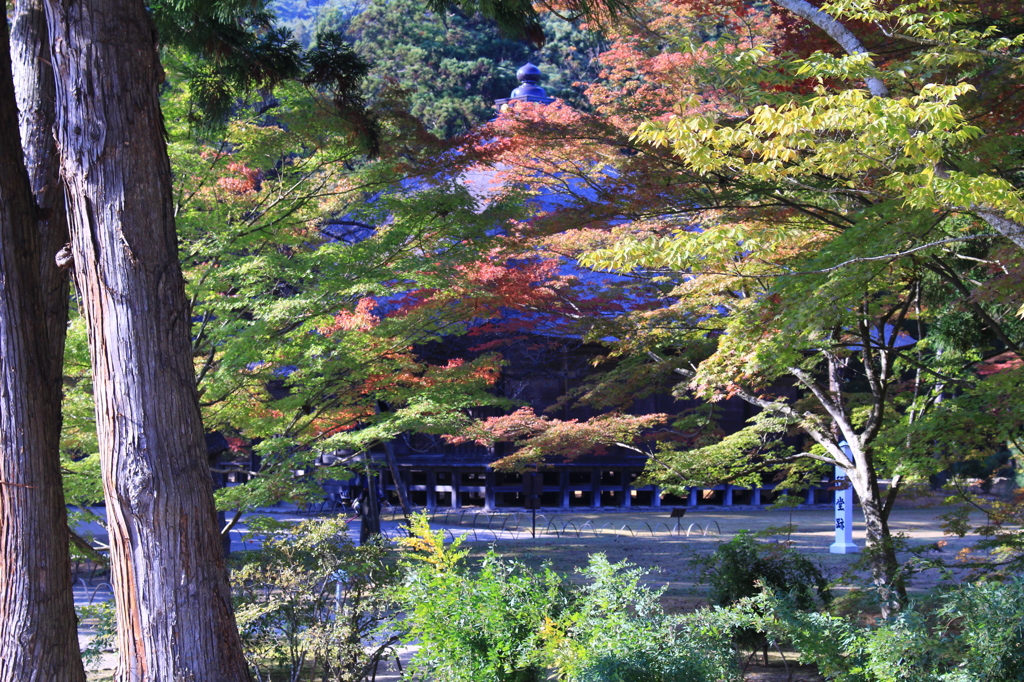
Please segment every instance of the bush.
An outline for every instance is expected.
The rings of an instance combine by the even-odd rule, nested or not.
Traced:
[[[250,538],[261,541],[261,549],[245,552],[232,576],[236,595],[236,614],[245,652],[258,679],[262,680],[270,662],[288,671],[288,680],[298,680],[311,669],[324,682],[357,682],[372,679],[379,662],[391,655],[399,637],[391,622],[398,579],[397,570],[385,563],[387,548],[380,542],[357,547],[350,540],[345,523],[338,519],[314,519],[290,525],[267,519],[249,518]]]
[[[815,609],[819,601],[826,605],[831,599],[828,583],[818,566],[797,551],[783,544],[760,542],[750,533],[742,530],[736,537],[718,547],[712,555],[693,559],[700,570],[698,580],[710,586],[710,600],[716,605],[727,606],[759,593],[764,586],[777,592],[788,594],[798,608]]]
[[[116,631],[116,608],[113,601],[102,601],[84,605],[76,605],[75,609],[80,624],[84,624],[92,631],[93,637],[81,652],[82,659],[85,666],[89,667],[97,663],[105,652],[116,652],[117,648]]]
[[[492,552],[487,555],[476,572],[470,571],[462,561],[467,551],[459,549],[461,538],[448,547],[444,547],[444,531],[431,532],[424,516],[420,515],[412,518],[411,536],[402,542],[416,552],[407,564],[409,571],[403,592],[409,627],[408,640],[417,640],[421,647],[412,662],[412,674],[437,682],[539,682],[547,677],[539,656],[542,650],[541,625],[548,619],[557,618],[566,601],[560,578],[549,570],[536,574],[518,562],[503,560]]]
[[[611,564],[603,554],[591,556],[588,566],[582,572],[589,582],[581,588],[577,588],[572,606],[558,625],[547,627],[549,656],[561,679],[570,682],[711,682],[737,677],[727,630],[714,627],[714,620],[707,612],[689,616],[673,616],[665,614],[660,604],[661,591],[653,591],[639,584],[644,572],[626,563]]]
[[[758,595],[764,588],[787,595],[793,605],[802,610],[814,610],[819,600],[825,605],[832,599],[828,584],[819,568],[807,558],[784,544],[760,542],[750,533],[742,530],[736,537],[718,547],[711,556],[693,558],[693,562],[699,569],[698,580],[710,586],[710,601],[719,606],[729,606]],[[762,648],[767,663],[768,640],[754,628],[734,628],[733,637],[737,645],[748,650]]]
[[[961,586],[938,597],[938,608],[926,612],[912,606],[872,627],[861,627],[846,619],[826,614],[808,613],[795,609],[790,601],[769,592],[740,604],[739,609],[760,632],[791,642],[801,653],[801,657],[813,661],[826,678],[843,682],[1024,682],[1024,578],[1004,584],[985,582]]]
[[[424,517],[413,518],[411,537],[403,542],[415,552],[404,594],[410,627],[409,635],[422,645],[412,664],[416,675],[434,682],[537,682],[551,678],[569,682],[713,682],[737,677],[727,632],[709,612],[687,617],[664,615],[659,602],[660,592],[648,590],[639,583],[643,572],[625,563],[611,565],[603,555],[595,555],[583,572],[588,584],[576,587],[548,569],[534,571],[520,563],[489,553],[475,572],[466,566],[459,539],[445,548],[443,532],[431,532]]]

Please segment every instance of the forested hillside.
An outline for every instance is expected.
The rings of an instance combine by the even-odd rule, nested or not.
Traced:
[[[547,42],[540,49],[528,42],[502,35],[494,21],[473,13],[456,11],[444,16],[413,0],[330,0],[306,3],[278,1],[271,5],[282,26],[287,27],[305,48],[316,41],[317,32],[337,31],[371,66],[365,92],[370,103],[397,98],[433,133],[445,138],[464,133],[493,116],[492,100],[505,97],[518,85],[514,72],[527,61],[538,64],[545,75],[544,86],[550,95],[581,107],[588,106],[582,95],[582,83],[595,79],[599,71],[596,59],[604,44],[600,34],[580,29],[579,22],[569,22],[549,14],[540,19]]]

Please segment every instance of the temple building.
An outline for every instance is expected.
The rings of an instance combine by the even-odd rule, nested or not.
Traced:
[[[522,507],[525,500],[522,475],[493,470],[491,464],[509,453],[503,443],[491,448],[474,444],[452,445],[437,437],[421,434],[404,434],[389,444],[397,466],[397,483],[381,451],[370,454],[381,476],[381,488],[390,502],[398,504],[397,485],[405,487],[412,506],[432,509],[477,507],[489,510]],[[623,448],[610,448],[606,454],[583,456],[568,460],[552,457],[539,469],[544,483],[539,503],[545,508],[614,508],[716,505],[761,505],[771,503],[780,493],[771,482],[756,490],[723,485],[705,489],[690,489],[681,497],[655,487],[634,485],[646,465],[646,456]],[[603,354],[604,348],[555,333],[525,352],[510,351],[497,392],[526,403],[540,414],[585,380],[595,356]],[[526,64],[516,72],[521,84],[508,97],[494,101],[497,112],[516,102],[553,102],[540,84],[541,72],[534,64]],[[726,433],[738,431],[755,410],[740,399],[720,402],[719,425]],[[696,402],[675,399],[668,393],[637,400],[631,413],[677,413]],[[329,498],[350,499],[358,493],[361,477],[324,486]],[[557,418],[585,420],[598,414],[586,408],[558,408]],[[830,503],[832,492],[813,488],[803,494],[807,503]],[[468,178],[484,194],[495,181],[484,172]],[[437,354],[460,352],[447,345],[440,345]],[[558,198],[540,196],[537,201],[541,204]]]

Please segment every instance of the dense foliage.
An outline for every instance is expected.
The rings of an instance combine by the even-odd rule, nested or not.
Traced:
[[[442,682],[536,682],[546,677],[542,659],[542,623],[559,617],[566,604],[567,596],[562,589],[560,578],[549,571],[536,576],[519,563],[490,554],[476,572],[470,572],[461,559],[460,540],[445,548],[445,530],[431,531],[423,517],[413,517],[410,538],[402,540],[405,545],[421,552],[413,555],[415,561],[406,580],[405,598],[409,608],[409,639],[418,641],[421,647],[412,664],[413,675]]]
[[[422,3],[409,0],[375,0],[351,3],[331,2],[309,8],[277,2],[273,8],[302,46],[319,46],[324,34],[339,34],[371,67],[363,90],[370,104],[396,100],[432,134],[445,138],[465,133],[494,116],[493,100],[507,97],[518,84],[514,72],[528,60],[539,65],[545,76],[544,86],[549,95],[569,102],[574,106],[587,106],[576,83],[593,79],[599,74],[595,60],[604,43],[599,32],[582,30],[579,20],[570,21],[546,13],[538,19],[546,37],[543,46],[532,45],[499,32],[493,21],[474,11],[439,12]]]
[[[873,564],[873,578],[887,616],[907,602],[886,518],[902,487],[968,463],[1021,453],[1023,198],[1019,133],[1023,27],[1012,3],[835,0],[818,8],[800,0],[715,4],[697,0],[650,1],[626,13],[593,14],[587,3],[563,3],[572,21],[536,16],[531,6],[495,18],[496,5],[372,0],[365,5],[331,5],[303,46],[278,27],[259,2],[232,15],[154,4],[168,79],[163,91],[182,259],[191,305],[193,355],[207,430],[227,435],[228,451],[215,466],[220,473],[260,461],[261,471],[244,485],[221,490],[219,505],[238,512],[278,500],[317,497],[322,467],[311,477],[302,472],[328,454],[358,455],[407,431],[513,443],[504,464],[521,470],[548,458],[632,448],[650,456],[646,481],[680,493],[687,485],[756,485],[775,475],[786,487],[817,481],[837,465],[848,474],[864,509]],[[490,556],[477,572],[422,525],[414,531],[427,554],[404,588],[412,607],[411,628],[429,646],[417,661],[437,679],[536,680],[551,666],[566,680],[712,678],[731,674],[703,616],[676,620],[663,615],[636,575],[595,558],[586,572],[587,587],[574,593],[559,577]],[[763,597],[751,624],[790,638],[829,673],[847,679],[1014,679],[1020,615],[1010,607],[1017,584],[955,591],[937,613],[970,626],[944,626],[912,609],[872,629],[792,609],[788,601]],[[321,590],[309,613],[331,614],[322,557],[297,560],[266,535],[271,571],[250,583],[278,587],[246,594],[245,631],[261,657],[276,646],[290,667],[310,656],[330,672],[350,636],[322,617],[324,631],[273,618],[296,612],[267,596]],[[595,373],[557,404],[583,402],[602,414],[585,422],[535,413],[495,394],[511,346],[546,336],[605,346]],[[820,578],[792,554],[771,554],[739,537],[713,559],[716,600],[754,599],[756,579],[780,593],[793,584],[801,610],[823,591]],[[70,502],[97,501],[96,450],[82,319],[72,320],[67,354],[64,448]],[[1020,504],[971,499],[989,511],[983,548],[1013,568],[1021,561]],[[554,105],[518,104],[485,125],[494,97],[508,96],[515,69],[528,58],[542,61]],[[664,389],[705,402],[683,414],[629,414],[635,400]],[[758,413],[737,433],[723,433],[715,410],[725,399],[746,400]],[[846,638],[841,662],[814,645],[827,635]],[[543,28],[551,39],[542,49],[514,41]],[[424,352],[466,335],[449,357]],[[327,530],[304,528],[298,543],[324,540]],[[507,414],[470,423],[483,405]],[[477,9],[518,33],[499,35]],[[493,187],[468,189],[470,174],[484,175]],[[949,516],[953,532],[967,532],[963,512]],[[913,645],[922,659],[900,659],[895,650]],[[285,576],[288,562],[307,563],[302,576]]]
[[[374,679],[379,664],[395,655],[394,648],[399,638],[392,615],[396,602],[397,570],[386,560],[387,549],[382,541],[356,547],[349,538],[344,522],[339,519],[313,520],[291,525],[264,518],[250,518],[246,540],[259,548],[242,553],[233,572],[236,613],[246,655],[259,679],[272,679],[267,669],[274,664],[292,679],[302,679],[309,669],[324,682],[357,682]]]
[[[641,585],[642,572],[625,564],[612,564],[602,555],[594,555],[582,573],[583,587],[577,586],[548,569],[536,572],[522,564],[490,553],[477,569],[466,565],[460,539],[446,547],[444,530],[431,531],[423,516],[413,518],[410,537],[401,541],[411,551],[405,594],[410,636],[423,646],[413,660],[415,675],[440,682],[482,682],[494,680],[529,682],[550,679],[549,668],[564,682],[597,682],[601,680],[629,680],[637,682],[707,682],[738,679],[726,628],[708,612],[679,617],[665,614],[659,602],[661,593]]]
[[[651,448],[647,479],[667,488],[727,481],[742,485],[758,484],[766,472],[784,472],[789,486],[820,478],[830,464],[844,469],[862,503],[879,589],[902,599],[886,519],[898,490],[963,460],[999,452],[1021,431],[1019,344],[1024,331],[1018,318],[1021,214],[1017,100],[1003,97],[1020,78],[1020,36],[1014,14],[1000,4],[831,2],[822,11],[801,0],[764,3],[653,2],[611,23],[602,77],[587,86],[592,113],[563,106],[517,105],[481,133],[475,150],[508,184],[559,197],[523,225],[509,251],[570,257],[660,288],[660,305],[637,306],[619,319],[594,321],[590,332],[624,362],[606,384],[622,386],[624,368],[633,370],[631,386],[649,386],[652,376],[676,377],[678,394],[747,401],[760,410],[744,430],[728,435],[703,427],[704,439],[687,438],[689,429],[708,423],[707,412],[685,415]],[[509,439],[503,422],[483,425],[493,438],[519,441],[528,454],[544,428]],[[593,429],[593,445],[605,445],[627,423],[606,418]],[[597,382],[584,398],[602,397],[608,392]],[[893,482],[886,492],[877,483],[884,477]]]
[[[1006,583],[982,582],[961,585],[942,595],[928,608],[913,606],[896,616],[871,627],[862,626],[848,619],[823,613],[807,613],[793,609],[792,604],[769,593],[746,604],[753,614],[749,620],[771,636],[793,644],[804,656],[816,663],[824,676],[844,682],[994,682],[1024,679],[1024,612],[1021,607],[1022,582],[1016,579]]]
[[[788,605],[795,609],[813,612],[830,604],[832,596],[828,583],[819,566],[795,549],[783,543],[759,541],[755,535],[748,532],[740,532],[737,536],[718,546],[712,554],[693,557],[690,561],[699,569],[698,580],[709,586],[709,602],[719,606],[731,606],[757,596],[766,590],[784,597]],[[736,628],[733,637],[738,645],[746,649],[763,648],[767,656],[768,640],[754,628]]]
[[[694,558],[693,562],[700,568],[699,579],[710,586],[709,600],[716,605],[727,606],[756,595],[766,588],[787,596],[797,608],[812,610],[819,604],[826,605],[831,601],[831,592],[820,568],[798,551],[782,543],[760,541],[749,532],[741,532],[735,537],[719,546],[712,554]]]

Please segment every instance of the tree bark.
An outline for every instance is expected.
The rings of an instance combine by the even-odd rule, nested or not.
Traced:
[[[906,601],[906,591],[887,521],[888,511],[893,501],[882,499],[872,455],[869,447],[877,432],[867,428],[858,434],[843,405],[837,358],[829,358],[829,389],[821,387],[808,372],[798,367],[790,367],[790,372],[817,400],[834,421],[829,431],[814,428],[804,421],[802,428],[815,442],[824,447],[831,459],[828,464],[844,468],[860,501],[867,535],[867,550],[872,573],[872,581],[880,597],[883,616],[887,616],[899,610]],[[739,387],[734,393],[751,404],[797,420],[806,420],[810,413],[798,414],[784,402],[763,399]],[[853,459],[848,459],[839,444],[842,439],[846,441]],[[876,397],[884,408],[885,392],[881,390]],[[674,370],[685,376],[694,376],[689,370]],[[865,349],[871,336],[865,332]],[[865,354],[864,363],[872,361]],[[876,419],[880,419],[882,412],[877,411]],[[804,457],[819,458],[805,453]]]
[[[63,362],[68,316],[69,276],[57,265],[55,256],[69,241],[63,181],[60,176],[60,165],[54,135],[55,113],[55,89],[49,49],[49,39],[43,0],[17,0],[11,32],[13,69],[22,144],[31,187],[39,210],[38,218],[40,275],[43,299],[43,317],[46,325],[51,363],[51,380],[55,398],[53,405],[59,421]]]
[[[56,84],[57,137],[68,194],[75,276],[89,333],[97,427],[110,536],[112,581],[117,602],[119,662],[115,678],[118,682],[232,681],[250,679],[234,620],[215,511],[191,356],[190,323],[176,244],[170,172],[158,95],[162,73],[157,56],[154,30],[142,0],[45,0]]]
[[[79,652],[71,582],[66,519],[59,461],[60,411],[59,382],[54,390],[54,372],[40,283],[40,253],[37,230],[37,212],[21,148],[7,21],[0,24],[0,680],[7,682],[77,682],[85,679]]]
[[[871,568],[872,580],[880,599],[882,616],[887,617],[899,611],[907,599],[905,581],[899,571],[899,566],[890,530],[888,526],[885,506],[873,465],[870,461],[860,462],[866,457],[862,451],[854,456],[857,461],[856,468],[848,473],[849,479],[859,499],[867,536],[866,547]]]
[[[379,535],[381,531],[380,518],[380,509],[376,473],[372,468],[367,467],[366,474],[367,483],[359,502],[360,526],[360,545],[365,545],[374,535]]]
[[[867,52],[860,40],[838,20],[805,0],[772,0],[778,5],[803,18],[819,28],[827,34],[850,55],[866,54]],[[889,93],[884,83],[876,77],[868,77],[865,82],[871,94],[877,97],[887,97]]]
[[[407,523],[412,512],[411,507],[408,497],[408,491],[401,476],[401,471],[398,465],[394,450],[393,442],[390,440],[384,440],[383,444],[385,455],[390,472],[395,485],[397,495],[404,514]]]

